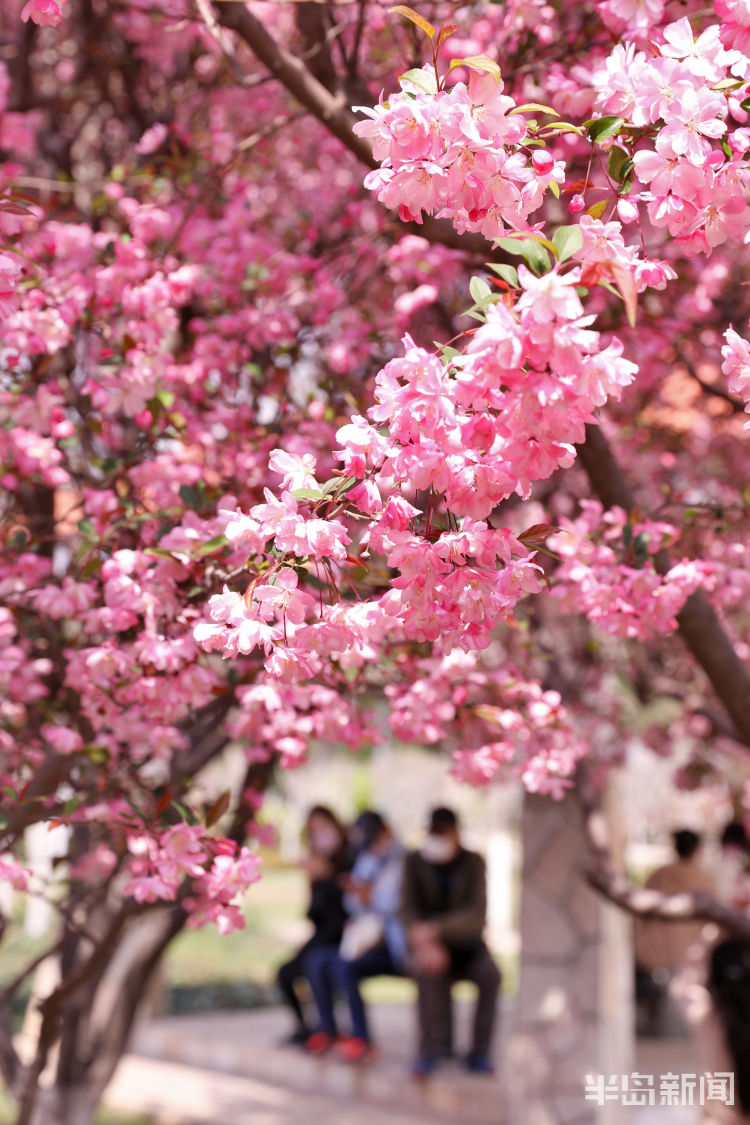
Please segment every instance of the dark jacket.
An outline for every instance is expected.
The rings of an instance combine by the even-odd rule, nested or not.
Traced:
[[[347,916],[343,899],[343,893],[339,883],[339,872],[329,877],[312,881],[310,886],[311,896],[307,917],[314,925],[314,941],[316,945],[324,945],[337,946],[341,940],[344,926]]]
[[[462,849],[448,867],[448,892],[445,896],[436,865],[425,860],[419,852],[410,853],[406,858],[402,885],[401,908],[402,920],[407,927],[414,922],[430,921],[438,924],[442,939],[447,946],[481,943],[486,917],[486,873],[484,860],[479,854]]]

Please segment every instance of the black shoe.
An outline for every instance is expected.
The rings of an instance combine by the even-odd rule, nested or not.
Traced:
[[[306,1045],[311,1033],[307,1029],[299,1028],[289,1036],[287,1038],[283,1039],[281,1045],[286,1046],[296,1046],[303,1047]]]

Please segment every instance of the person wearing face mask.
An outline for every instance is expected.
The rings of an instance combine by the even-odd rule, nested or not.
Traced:
[[[351,1063],[367,1062],[375,1057],[366,1007],[360,992],[360,983],[367,978],[384,975],[403,975],[407,954],[404,930],[399,918],[400,890],[403,869],[404,849],[383,816],[374,810],[366,810],[360,814],[352,828],[350,838],[357,854],[351,873],[340,880],[345,891],[344,903],[350,915],[338,950],[314,949],[306,956],[305,967],[319,1014],[319,1030],[308,1040],[307,1049],[314,1054],[322,1054],[337,1045],[339,1057]],[[350,1030],[348,1037],[340,1038],[334,1004],[337,993],[347,1001]]]
[[[489,1074],[493,1072],[491,1050],[500,980],[500,974],[483,940],[486,911],[486,874],[484,860],[477,854],[462,847],[457,816],[450,808],[433,809],[429,819],[427,836],[421,849],[408,855],[405,862],[402,886],[401,917],[406,927],[410,950],[410,968],[418,989],[419,1048],[413,1067],[415,1076],[425,1077],[432,1073],[440,1058],[452,1054],[452,1022],[451,985],[456,980],[470,980],[478,986],[471,1048],[465,1059],[466,1068],[474,1073]]]
[[[285,1002],[295,1016],[295,1026],[286,1044],[305,1046],[311,1034],[297,988],[299,981],[305,978],[305,961],[311,950],[328,949],[335,951],[340,943],[347,915],[343,899],[341,879],[351,866],[351,853],[345,829],[333,812],[325,806],[316,806],[310,810],[303,831],[303,836],[308,849],[300,863],[310,879],[310,896],[307,917],[313,925],[312,934],[295,956],[280,967],[277,976],[277,983]]]

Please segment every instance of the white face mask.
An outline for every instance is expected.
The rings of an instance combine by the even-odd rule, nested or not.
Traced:
[[[330,856],[334,854],[339,848],[341,844],[341,839],[339,833],[333,828],[323,827],[309,833],[309,841],[312,851],[321,855]]]
[[[426,838],[421,849],[421,855],[428,863],[443,864],[450,862],[458,852],[454,841],[448,837],[430,833]]]

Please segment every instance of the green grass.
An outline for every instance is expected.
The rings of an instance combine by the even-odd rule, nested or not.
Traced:
[[[307,903],[306,877],[298,869],[278,867],[265,872],[262,880],[251,888],[244,906],[245,929],[223,936],[212,926],[182,932],[169,947],[164,964],[165,980],[168,986],[196,985],[211,982],[237,982],[251,980],[264,986],[273,981],[278,966],[291,954],[297,944],[292,931],[304,916]]]

